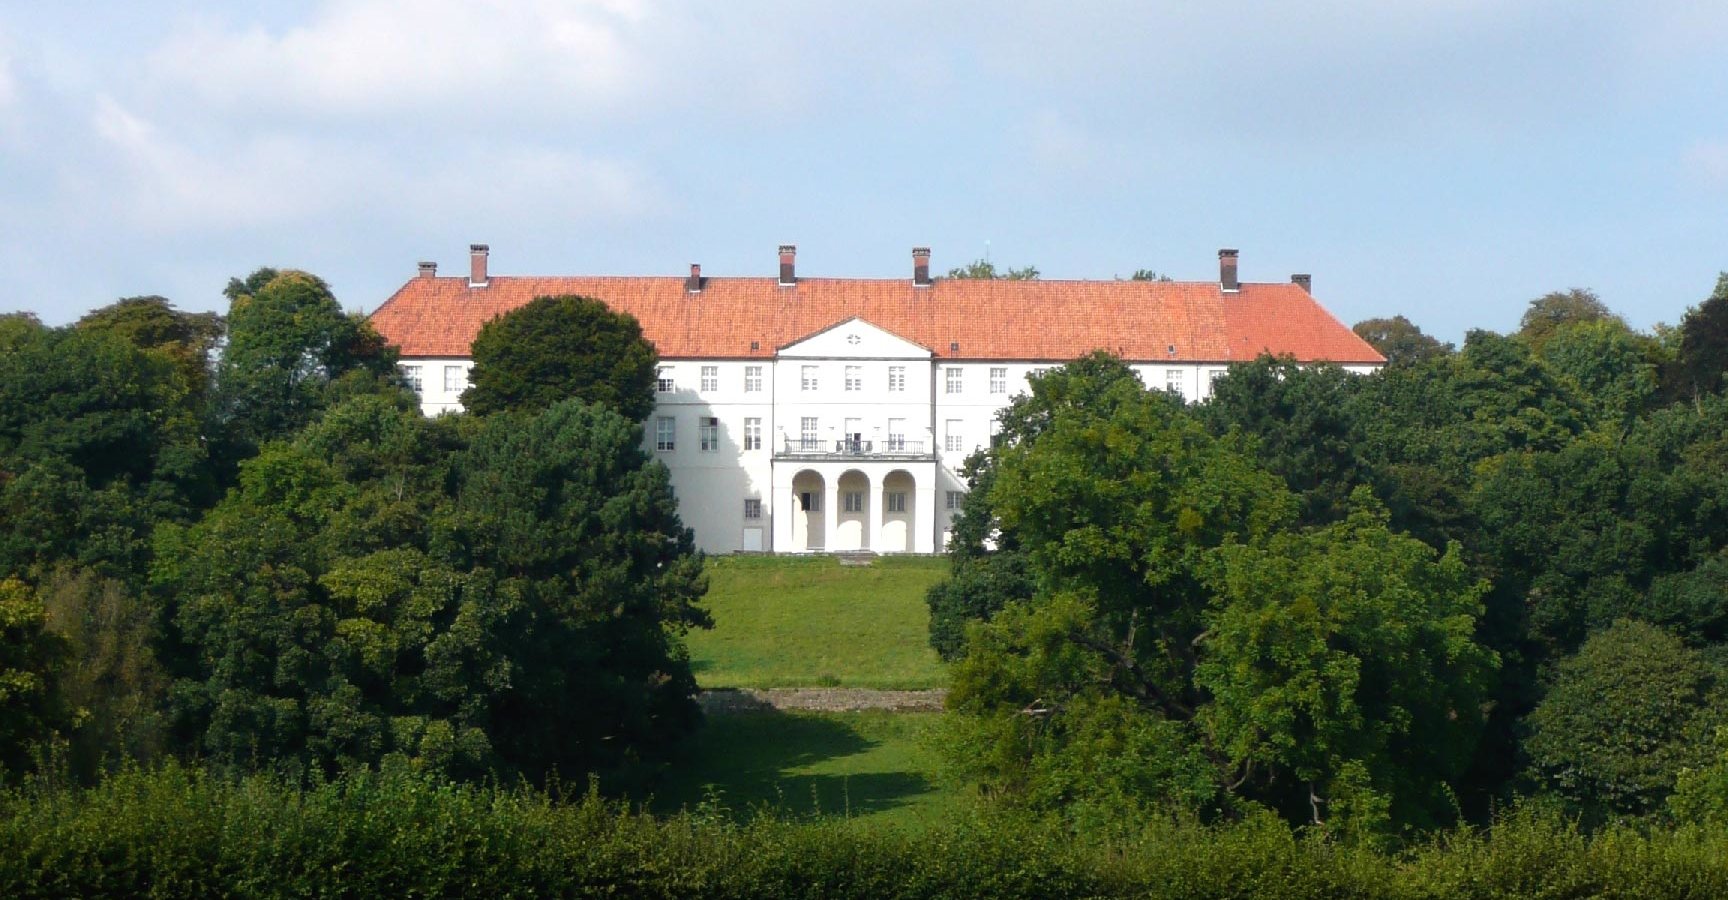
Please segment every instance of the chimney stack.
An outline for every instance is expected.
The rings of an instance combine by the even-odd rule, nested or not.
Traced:
[[[690,266],[690,273],[686,281],[686,288],[688,293],[697,293],[701,291],[703,287],[703,282],[701,274],[701,268],[699,264],[692,263]]]
[[[1311,275],[1306,273],[1300,273],[1291,275],[1291,281],[1300,287],[1307,293],[1312,294],[1311,285]]]
[[[784,287],[796,284],[795,263],[796,245],[779,245],[779,284]]]
[[[437,263],[433,261],[422,261],[418,263],[418,273],[421,278],[431,278],[436,276]]]
[[[1238,249],[1220,249],[1218,254],[1220,263],[1220,288],[1226,292],[1234,292],[1239,291],[1240,285],[1238,279]]]
[[[912,251],[913,261],[913,282],[915,287],[929,287],[932,283],[929,268],[931,252],[928,247],[914,247]]]
[[[471,267],[469,287],[485,287],[489,284],[488,266],[489,246],[485,244],[472,244],[470,248],[471,254]]]

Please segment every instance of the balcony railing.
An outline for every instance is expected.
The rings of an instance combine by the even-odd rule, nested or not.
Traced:
[[[894,435],[884,441],[856,439],[786,439],[776,456],[783,458],[810,459],[921,459],[930,457],[925,442],[909,440]]]

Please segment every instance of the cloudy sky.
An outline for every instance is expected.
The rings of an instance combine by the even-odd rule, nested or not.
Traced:
[[[1708,295],[1728,252],[1728,3],[1506,0],[1058,3],[899,3],[378,0],[63,3],[0,1],[0,310],[29,309],[58,324],[124,295],[160,293],[191,309],[218,309],[225,280],[266,264],[322,274],[349,308],[372,310],[427,258],[460,271],[470,242],[490,242],[494,271],[503,274],[680,274],[695,261],[710,275],[770,275],[777,243],[797,243],[803,275],[902,276],[913,244],[932,245],[938,271],[983,255],[1059,278],[1106,278],[1146,266],[1182,279],[1215,278],[1217,248],[1240,247],[1244,280],[1269,282],[1312,271],[1317,295],[1345,322],[1401,312],[1448,340],[1473,327],[1512,329],[1528,300],[1554,288],[1591,287],[1638,327],[1669,321]]]

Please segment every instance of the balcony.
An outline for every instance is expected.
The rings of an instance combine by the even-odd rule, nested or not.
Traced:
[[[774,459],[795,460],[929,460],[934,458],[934,454],[926,449],[926,442],[909,440],[891,435],[886,441],[855,439],[784,439],[783,446],[774,453]]]

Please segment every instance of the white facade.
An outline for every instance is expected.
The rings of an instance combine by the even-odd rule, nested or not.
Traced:
[[[643,423],[644,449],[669,468],[683,519],[704,551],[941,553],[966,486],[959,473],[967,457],[991,442],[998,412],[1027,388],[1027,377],[1066,361],[948,360],[856,317],[780,349],[773,358],[661,360],[656,411]],[[401,364],[412,380],[416,374],[426,415],[458,411],[471,360],[456,358],[410,358]],[[1203,363],[1133,363],[1132,368],[1148,387],[1174,390],[1190,401],[1204,400],[1227,365]]]

